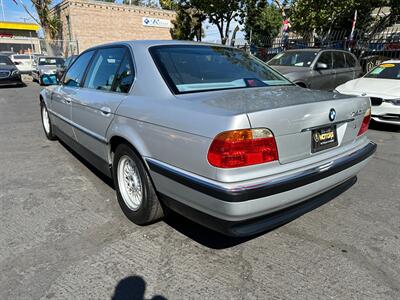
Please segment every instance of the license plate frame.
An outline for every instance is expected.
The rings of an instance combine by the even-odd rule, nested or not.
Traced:
[[[331,126],[326,126],[314,129],[311,133],[311,147],[312,153],[314,153],[329,149],[338,146],[337,130],[336,125],[329,125]]]

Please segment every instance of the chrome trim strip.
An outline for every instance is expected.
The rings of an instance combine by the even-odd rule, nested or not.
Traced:
[[[340,121],[324,124],[317,126],[306,128],[301,130],[301,132],[305,132],[320,128],[327,127],[334,125],[338,125],[339,124],[351,122],[355,120],[354,118],[349,118],[351,119],[348,119]]]
[[[269,196],[287,191],[309,184],[338,173],[359,163],[371,156],[376,150],[376,144],[370,141],[367,145],[344,156],[303,171],[290,175],[268,180],[260,184],[250,186],[248,185],[238,186],[234,188],[229,188],[209,179],[181,170],[151,158],[145,158],[150,170],[186,186],[215,198],[225,201],[232,202],[240,202]]]
[[[85,128],[74,122],[55,112],[49,109],[48,108],[48,112],[53,115],[67,123],[77,129],[85,133],[95,139],[103,143],[107,143],[107,140],[103,137]]]

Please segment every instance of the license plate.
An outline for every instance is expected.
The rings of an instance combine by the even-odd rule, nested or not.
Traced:
[[[311,140],[312,147],[312,151],[313,153],[324,150],[334,147],[338,145],[336,126],[337,125],[332,125],[334,126],[325,127],[312,130]]]

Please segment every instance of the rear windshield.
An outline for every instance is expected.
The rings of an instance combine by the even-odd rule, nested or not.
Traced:
[[[373,69],[367,74],[363,77],[370,78],[393,79],[400,79],[400,64],[398,63],[385,63],[378,66]]]
[[[53,57],[43,57],[39,58],[39,65],[62,65],[64,63],[64,59],[63,58]]]
[[[0,65],[13,65],[13,63],[10,59],[9,57],[5,56],[0,56]]]
[[[287,52],[279,53],[268,62],[268,65],[288,66],[299,67],[308,67],[311,65],[318,53],[317,51],[291,51]]]
[[[150,52],[160,72],[174,93],[190,93],[204,91],[230,89],[240,88],[263,87],[281,85],[292,85],[289,81],[274,71],[261,61],[243,51],[231,48],[217,46],[193,45],[171,45],[167,46],[156,46],[150,48]]]

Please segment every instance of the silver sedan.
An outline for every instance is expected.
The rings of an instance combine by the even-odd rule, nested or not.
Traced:
[[[118,201],[126,216],[136,224],[147,224],[161,218],[167,208],[177,211],[197,222],[228,235],[242,236],[254,234],[279,225],[294,217],[308,207],[315,207],[320,198],[315,196],[350,185],[376,149],[376,145],[367,139],[366,133],[370,119],[370,98],[348,96],[299,88],[259,60],[240,50],[222,46],[175,41],[133,41],[109,44],[88,49],[79,56],[63,76],[59,85],[48,87],[40,93],[42,123],[47,138],[62,140],[92,164],[114,180]]]

